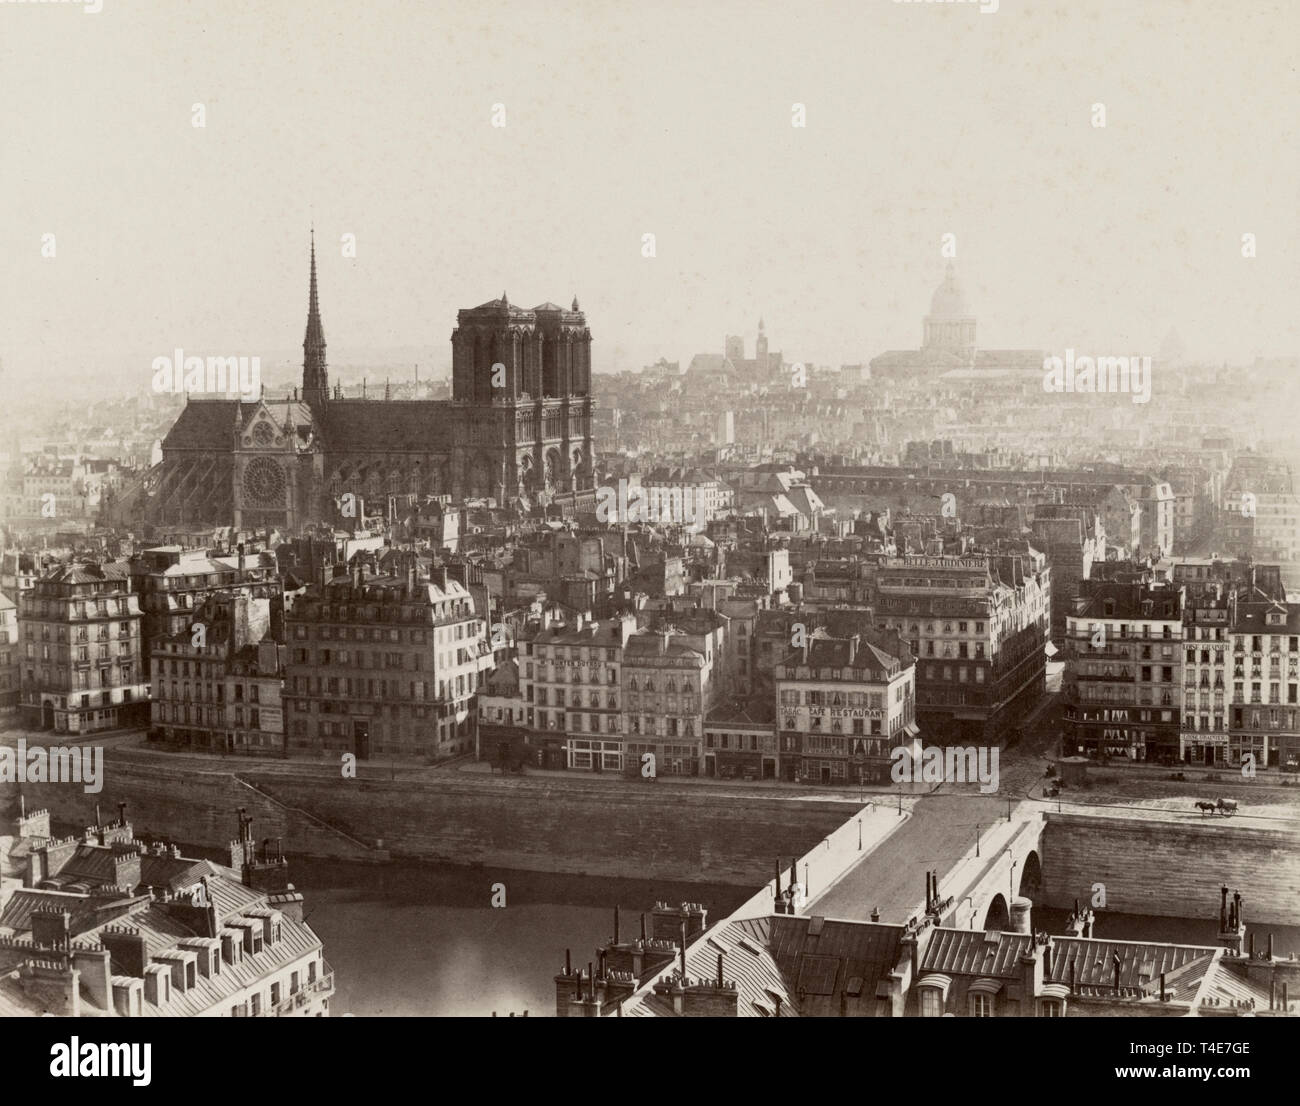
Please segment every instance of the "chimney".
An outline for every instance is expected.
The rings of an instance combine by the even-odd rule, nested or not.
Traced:
[[[620,933],[620,909],[616,903],[614,914],[614,931],[613,944],[618,946]]]
[[[1013,933],[1029,934],[1033,932],[1032,925],[1032,900],[1025,897],[1017,897],[1011,902],[1010,917],[1010,928]]]
[[[79,949],[74,952],[72,960],[73,965],[80,973],[81,981],[95,1006],[106,1012],[112,1012],[111,953],[105,948],[99,949]]]

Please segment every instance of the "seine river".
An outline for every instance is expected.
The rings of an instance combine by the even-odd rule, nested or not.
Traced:
[[[563,968],[564,948],[571,948],[575,964],[594,959],[596,946],[613,936],[613,904],[622,905],[622,935],[639,933],[639,915],[658,900],[703,902],[712,918],[727,915],[753,893],[742,888],[564,875],[428,864],[373,864],[297,859],[290,863],[290,879],[305,898],[306,917],[321,940],[336,977],[332,1016],[502,1016],[527,1010],[530,1016],[554,1016],[554,974]],[[493,884],[504,884],[505,907],[492,907]]]

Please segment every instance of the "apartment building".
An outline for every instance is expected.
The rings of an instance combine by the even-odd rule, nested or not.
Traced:
[[[649,521],[670,521],[679,525],[697,525],[702,527],[717,514],[730,508],[733,498],[731,487],[715,475],[692,468],[687,469],[662,466],[641,477],[644,510]]]
[[[779,758],[773,698],[752,697],[734,698],[722,703],[709,713],[705,722],[704,749],[704,775],[727,779],[779,779]]]
[[[1257,768],[1280,767],[1293,771],[1300,767],[1300,625],[1300,604],[1241,596],[1231,623],[1232,698],[1228,728],[1227,761],[1232,766],[1242,765],[1249,754]]]
[[[83,733],[136,724],[147,719],[149,687],[143,671],[141,615],[136,595],[130,590],[129,568],[125,562],[100,563],[80,561],[53,567],[19,596],[19,618],[22,635],[22,670],[21,709],[25,726],[65,732]]]
[[[130,560],[131,589],[138,595],[143,618],[143,636],[146,666],[150,663],[155,643],[186,631],[195,618],[195,611],[209,595],[235,587],[243,588],[254,598],[269,599],[282,597],[282,588],[275,554],[269,551],[249,552],[240,544],[233,555],[221,555],[203,550],[186,550],[177,544],[144,549]]]
[[[284,752],[281,684],[283,673],[283,647],[276,641],[276,632],[283,634],[282,612],[273,609],[273,601],[243,593],[209,594],[193,613],[195,621],[190,628],[156,642],[153,648],[150,740],[195,750],[255,755],[278,755]]]
[[[917,718],[929,744],[986,744],[999,742],[1007,729],[1035,707],[1045,693],[1046,646],[1051,612],[1051,572],[1044,554],[1030,548],[1023,552],[942,557],[910,556],[887,558],[879,569],[876,617],[879,628],[898,632],[916,657]]]
[[[752,675],[751,686],[754,698],[773,701],[776,669],[795,647],[801,647],[818,629],[831,638],[847,638],[856,635],[864,639],[873,638],[876,628],[872,610],[868,607],[850,607],[823,609],[813,608],[801,603],[797,606],[759,611],[751,636]]]
[[[520,684],[530,732],[529,741],[541,767],[620,772],[625,768],[622,667],[626,643],[638,631],[634,615],[600,622],[579,615],[572,624],[555,623],[545,614],[540,621],[529,624],[518,636],[521,669]]]
[[[832,638],[817,630],[805,646],[790,651],[775,670],[776,720],[779,745],[779,770],[783,779],[836,783],[878,783],[889,781],[891,749],[910,742],[916,734],[916,663],[905,643],[896,634]]]
[[[693,646],[688,635],[665,630],[640,632],[630,636],[624,644],[621,671],[625,707],[628,768],[634,770],[652,763],[657,775],[701,775],[704,719],[712,698],[713,655]],[[644,760],[646,753],[655,757],[651,763]],[[704,641],[696,639],[694,644],[702,646]]]
[[[1294,561],[1300,559],[1300,497],[1290,493],[1261,492],[1240,493],[1252,497],[1229,503],[1223,514],[1222,536],[1228,551],[1237,556],[1266,561]]]
[[[1185,589],[1182,723],[1179,741],[1179,758],[1189,764],[1222,765],[1229,763],[1229,720],[1231,624],[1235,604],[1234,593],[1219,584],[1213,588],[1198,587],[1192,593]]]
[[[429,579],[420,578],[415,555],[406,557],[404,572],[376,573],[372,554],[356,554],[347,572],[322,585],[311,585],[286,613],[285,727],[289,754],[329,756],[351,753],[360,761],[373,757],[431,759],[475,750],[472,699],[493,667],[490,633],[466,587],[448,576],[445,566],[435,566]]]
[[[1084,582],[1074,613],[1068,616],[1062,694],[1064,750],[1068,755],[1121,756],[1133,760],[1174,761],[1180,758],[1184,659],[1184,591],[1164,581],[1124,582],[1095,580]]]
[[[1096,508],[1088,505],[1043,503],[1034,505],[1030,527],[1035,547],[1045,550],[1052,571],[1051,638],[1058,647],[1063,643],[1067,619],[1079,590],[1079,582],[1090,578],[1093,562],[1105,560],[1106,537],[1101,514]]]
[[[19,634],[18,607],[8,596],[0,591],[0,711],[7,712],[14,710],[18,707],[21,689],[20,647]]]

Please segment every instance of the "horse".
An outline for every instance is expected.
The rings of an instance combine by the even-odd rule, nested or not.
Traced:
[[[1198,801],[1194,805],[1199,809],[1203,815],[1207,813],[1211,814],[1215,814],[1219,809],[1215,802],[1209,801]]]

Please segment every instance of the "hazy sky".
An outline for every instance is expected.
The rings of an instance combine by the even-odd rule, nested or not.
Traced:
[[[725,333],[752,335],[759,315],[786,358],[839,364],[917,345],[930,294],[942,277],[941,234],[957,235],[958,268],[979,321],[979,345],[1151,353],[1174,324],[1191,352],[1231,359],[1298,350],[1297,79],[1300,4],[1158,0],[1004,0],[992,15],[971,4],[844,2],[418,2],[106,0],[96,15],[74,4],[0,4],[0,357],[12,372],[71,364],[148,379],[150,358],[179,346],[198,354],[268,354],[301,344],[306,306],[308,223],[317,229],[323,320],[333,363],[386,346],[428,348],[430,363],[445,363],[456,310],[501,295],[527,306],[579,296],[593,332],[598,370],[721,350]],[[1241,258],[1242,233],[1257,235],[1257,259]],[[357,259],[340,257],[342,234],[356,234]],[[791,127],[793,103],[806,104],[807,128]],[[57,257],[41,257],[44,233],[56,234]],[[641,257],[645,232],[656,234],[657,257]],[[1092,127],[1093,103],[1105,103],[1107,127]],[[192,104],[205,105],[206,128],[192,127]],[[507,126],[490,125],[501,102]]]

